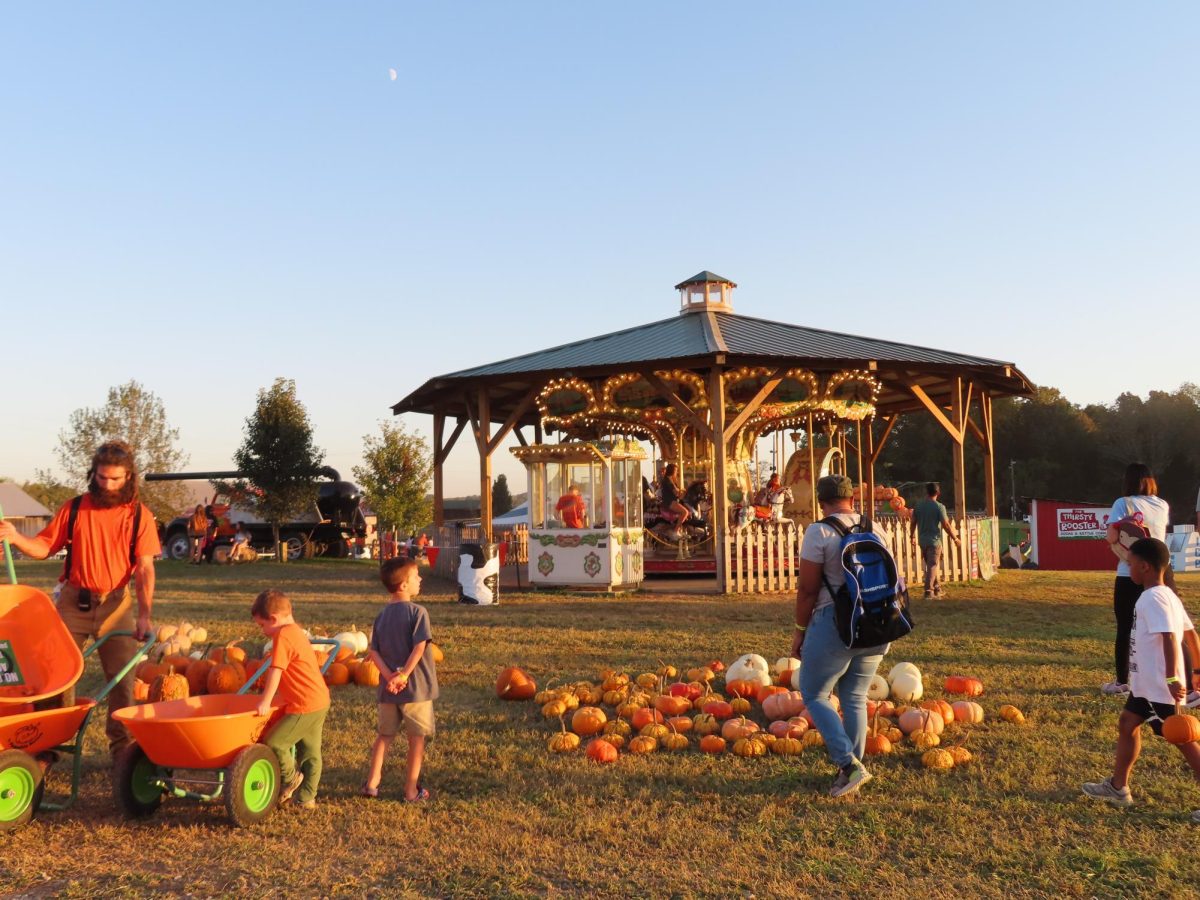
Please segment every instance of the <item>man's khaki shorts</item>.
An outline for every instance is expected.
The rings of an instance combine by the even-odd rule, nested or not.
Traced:
[[[404,704],[384,703],[378,704],[378,735],[388,737],[397,735],[403,722],[405,734],[409,736],[433,736],[435,732],[435,720],[432,701],[421,701]]]

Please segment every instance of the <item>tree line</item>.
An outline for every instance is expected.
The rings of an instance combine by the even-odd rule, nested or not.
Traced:
[[[995,479],[998,513],[1003,516],[1011,512],[1014,496],[1018,510],[1026,515],[1031,497],[1110,504],[1121,494],[1124,469],[1129,462],[1145,462],[1156,476],[1160,495],[1170,504],[1172,523],[1194,523],[1197,493],[1200,488],[1200,388],[1188,382],[1173,392],[1153,391],[1145,398],[1124,392],[1111,404],[1074,405],[1055,388],[1039,388],[1033,398],[1007,398],[993,402]],[[924,481],[942,481],[943,499],[952,501],[953,464],[950,438],[931,415],[916,412],[899,419],[877,463],[876,483],[899,486],[910,503],[922,495]],[[983,457],[979,443],[968,435],[965,456],[968,509],[977,510],[984,508]]]

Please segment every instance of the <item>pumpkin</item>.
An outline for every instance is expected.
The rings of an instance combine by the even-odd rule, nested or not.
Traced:
[[[730,702],[730,707],[734,715],[745,715],[751,711],[752,705],[749,700],[743,697],[735,697]]]
[[[658,749],[658,741],[653,737],[643,735],[639,735],[630,741],[628,747],[630,753],[641,755],[653,753]]]
[[[618,733],[607,733],[599,736],[596,740],[606,742],[610,744],[615,748],[619,749],[625,746],[626,742],[626,736]]]
[[[721,731],[721,735],[727,740],[737,740],[741,738],[747,738],[759,730],[759,726],[754,722],[744,717],[740,717],[735,719],[730,719],[723,724]]]
[[[742,681],[750,681],[760,685],[769,685],[771,681],[769,665],[763,657],[756,654],[744,654],[727,667],[725,674],[727,689],[731,682]]]
[[[607,723],[607,717],[602,709],[592,706],[581,706],[573,713],[571,721],[571,730],[582,736],[590,736],[599,733]]]
[[[956,745],[952,747],[947,748],[953,759],[955,766],[966,765],[972,761],[972,755],[964,746]]]
[[[741,679],[726,680],[725,691],[729,696],[733,697],[756,698],[762,683],[757,680],[753,681]]]
[[[896,715],[896,705],[889,700],[884,699],[878,702],[875,708],[877,715],[884,717],[891,717]]]
[[[684,682],[680,681],[673,684],[668,688],[668,693],[673,696],[686,698],[690,702],[695,700],[703,694],[705,690],[705,685],[700,682]]]
[[[135,671],[135,677],[149,684],[161,675],[168,673],[168,666],[158,663],[147,661],[140,664]]]
[[[911,734],[917,731],[922,731],[940,735],[944,728],[944,722],[940,714],[936,711],[923,709],[910,709],[900,716],[898,722],[900,730],[907,734]]]
[[[687,681],[698,681],[704,683],[711,682],[715,677],[715,672],[710,666],[702,666],[690,669],[687,671]]]
[[[522,701],[532,699],[537,692],[536,683],[523,671],[516,667],[509,667],[502,670],[495,683],[495,690],[498,697],[503,700]]]
[[[801,754],[804,748],[802,740],[798,737],[779,737],[769,745],[770,751],[774,754],[784,756],[793,756]]]
[[[677,677],[678,671],[676,667],[672,665],[666,664],[659,660],[660,664],[660,667],[657,671],[658,676],[665,680],[673,679]]]
[[[924,753],[921,758],[924,767],[936,770],[950,770],[954,765],[954,760],[953,756],[949,751],[942,749],[931,749]]]
[[[1169,743],[1181,745],[1200,740],[1200,718],[1180,713],[1169,716],[1164,722],[1162,729],[1162,735]]]
[[[632,715],[631,720],[633,729],[640,731],[646,724],[663,724],[666,718],[659,710],[648,707],[639,707]]]
[[[578,696],[570,690],[563,690],[560,694],[558,700],[563,703],[567,711],[575,710],[581,706],[580,701]]]
[[[189,683],[190,695],[199,695],[207,693],[207,681],[209,673],[217,664],[208,658],[191,661],[184,673]]]
[[[602,702],[606,705],[613,707],[617,707],[628,698],[628,693],[623,689],[604,691],[602,695]]]
[[[332,637],[339,644],[338,661],[343,661],[342,649],[349,650],[345,657],[350,657],[367,652],[369,643],[365,634],[352,626],[352,630],[340,632]]]
[[[868,687],[867,694],[868,699],[875,701],[882,701],[888,698],[890,691],[890,685],[884,677],[876,673],[872,678]]]
[[[445,657],[443,652],[439,645],[431,641],[429,644],[429,649],[432,659],[435,664],[439,664],[443,662]]]
[[[894,700],[900,703],[912,703],[920,700],[923,694],[923,684],[919,675],[915,675],[908,671],[901,671],[891,681],[891,695]]]
[[[886,677],[889,684],[894,684],[895,679],[899,674],[907,672],[915,676],[918,680],[922,680],[922,675],[918,667],[914,664],[910,662],[900,662],[893,666]]]
[[[691,701],[685,697],[660,694],[654,698],[653,704],[655,709],[667,716],[681,716],[691,708]]]
[[[632,735],[632,728],[628,721],[618,718],[613,720],[606,722],[602,729],[603,734],[615,734],[626,737]]]
[[[681,734],[685,734],[693,729],[693,723],[692,719],[684,715],[670,717],[665,724],[674,731]]]
[[[937,712],[941,715],[945,725],[949,725],[953,722],[955,717],[953,709],[945,700],[937,699],[922,702],[919,707]]]
[[[893,753],[893,746],[889,738],[882,734],[877,733],[866,737],[865,752],[868,755],[886,755]]]
[[[699,713],[693,719],[693,730],[698,734],[703,736],[715,734],[720,731],[720,722],[712,715],[708,713]]]
[[[653,690],[658,686],[659,678],[655,673],[644,673],[638,675],[635,680],[637,685],[648,690]]]
[[[135,702],[147,702],[149,695],[149,685],[140,679],[135,677],[133,685],[133,698]]]
[[[976,724],[983,721],[984,717],[984,712],[981,705],[972,701],[962,700],[952,704],[955,721],[962,724]]]
[[[775,684],[785,688],[796,689],[793,685],[793,678],[798,678],[799,669],[790,669],[780,673],[775,678]]]
[[[733,709],[729,702],[722,701],[711,701],[704,704],[702,708],[703,712],[719,720],[723,720],[728,719],[733,716]]]
[[[348,667],[342,663],[334,661],[324,673],[324,679],[327,685],[332,686],[339,686],[348,684],[350,680],[350,672]]]
[[[727,744],[723,738],[715,734],[708,734],[701,738],[699,745],[700,750],[705,753],[712,754],[720,754],[725,752]]]
[[[624,673],[610,672],[606,675],[602,675],[602,688],[605,690],[617,690],[626,687],[629,683],[630,679],[628,675]]]
[[[192,661],[189,657],[182,653],[174,653],[161,659],[161,664],[167,667],[167,669],[174,669],[183,674]]]
[[[378,668],[372,659],[363,659],[355,668],[353,674],[353,679],[356,684],[362,686],[378,686],[381,679],[381,675]]]
[[[894,745],[898,744],[904,737],[903,732],[897,727],[893,726],[882,732],[883,736],[886,736],[892,743]]]
[[[235,642],[230,642],[224,649],[223,662],[244,664],[248,654]]]
[[[670,733],[670,729],[664,724],[651,722],[643,726],[639,731],[640,736],[650,737],[660,741]]]
[[[977,679],[971,678],[964,676],[950,676],[945,679],[944,684],[944,689],[947,693],[964,694],[969,697],[977,696],[983,693],[983,684]]]
[[[148,694],[149,702],[158,702],[185,699],[189,696],[189,684],[187,679],[184,675],[176,673],[173,667],[165,674],[158,676],[150,687]]]
[[[685,735],[674,732],[671,732],[661,737],[660,742],[663,749],[669,751],[681,751],[686,749],[690,743]]]
[[[557,718],[563,716],[567,711],[567,707],[564,701],[560,699],[556,699],[548,702],[541,707],[541,712],[544,718],[549,719]],[[339,665],[335,662],[334,666]]]
[[[909,736],[909,740],[918,751],[923,751],[931,749],[938,746],[941,742],[940,738],[936,733],[925,731],[914,731]]]
[[[1016,724],[1022,724],[1026,721],[1023,713],[1015,706],[1006,704],[1001,706],[999,710],[999,715],[1002,720]]]
[[[823,737],[818,729],[814,728],[807,729],[801,739],[805,747],[824,746],[825,742]]]
[[[615,711],[619,717],[630,719],[640,710],[645,708],[644,704],[635,698],[628,698],[618,704]]]
[[[767,718],[773,720],[787,719],[798,715],[804,711],[805,705],[801,693],[797,691],[786,691],[769,695],[762,702],[763,711]]]
[[[801,660],[793,657],[782,657],[777,660],[772,668],[775,675],[779,676],[787,672],[801,668]]]
[[[178,633],[178,627],[174,625],[163,625],[158,628],[156,638],[159,643],[166,643]]]
[[[589,706],[596,706],[603,702],[603,693],[599,687],[589,684],[576,685],[575,693],[581,704]]]
[[[238,667],[230,663],[215,663],[208,673],[206,680],[206,693],[211,694],[230,694],[235,693],[241,688],[245,681],[244,672],[240,672]]]
[[[602,739],[598,739],[590,742],[587,747],[586,754],[587,758],[592,761],[597,763],[604,764],[615,762],[619,757],[618,748],[608,741]]]
[[[202,627],[194,627],[188,635],[193,644],[200,644],[206,642],[208,638],[208,634],[206,629]]]
[[[718,673],[725,671],[725,665],[720,659],[715,659],[710,661],[707,665],[713,672]]]
[[[781,685],[768,685],[766,686],[761,686],[758,691],[756,697],[760,703],[767,698],[775,694],[788,692],[788,687]]]
[[[758,741],[769,747],[778,740],[775,735],[772,734],[767,731],[758,731],[750,735],[748,739]]]
[[[739,757],[748,758],[763,757],[767,752],[767,748],[764,743],[746,738],[740,738],[735,741],[732,748],[732,752]]]
[[[565,723],[560,718],[561,730],[548,740],[548,748],[551,752],[558,753],[565,753],[573,751],[579,747],[581,740],[580,736],[566,730]]]

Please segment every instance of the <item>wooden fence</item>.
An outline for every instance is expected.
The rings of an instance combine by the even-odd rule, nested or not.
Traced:
[[[729,577],[729,593],[793,592],[797,587],[797,574],[802,537],[801,530],[778,524],[761,528],[749,528],[729,535],[725,550],[725,564]],[[953,523],[962,540],[958,546],[944,536],[940,568],[942,582],[966,581],[980,576],[980,571],[999,564],[998,520],[985,516],[972,516]],[[876,527],[894,555],[899,572],[911,589],[920,590],[924,580],[924,568],[915,524],[894,517],[882,517],[876,520]]]

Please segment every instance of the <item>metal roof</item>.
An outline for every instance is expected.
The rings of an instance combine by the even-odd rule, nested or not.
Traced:
[[[737,286],[734,282],[707,270],[705,270],[680,283],[675,286],[676,290],[692,284],[711,283],[725,283],[733,287]]]
[[[7,482],[0,482],[0,504],[6,518],[26,518],[51,517],[54,513],[29,495],[15,483]]]

